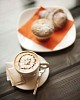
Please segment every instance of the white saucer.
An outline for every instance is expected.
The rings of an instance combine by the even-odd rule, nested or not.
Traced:
[[[40,45],[34,42],[26,37],[25,37],[21,34],[18,32],[18,39],[21,46],[26,49],[32,50],[38,52],[46,52],[57,51],[68,47],[73,44],[76,38],[76,31],[75,24],[73,24],[73,25],[70,29],[67,34],[59,44],[52,50],[51,50]],[[25,22],[29,20],[36,11],[38,8],[31,8],[27,9],[22,12],[21,13],[19,17],[18,24],[18,28],[20,28]],[[72,21],[74,21],[74,20],[70,12],[67,8],[59,6],[55,6],[53,7],[45,7],[48,8],[54,8],[55,7],[63,9],[66,14],[67,14],[67,18]]]
[[[31,80],[27,80],[26,78],[26,83],[25,84],[17,85],[16,87],[23,90],[33,90],[34,89],[37,77],[36,77]],[[49,69],[48,67],[42,75],[40,79],[39,87],[43,85],[46,81],[49,75]],[[43,57],[39,56],[40,60],[40,62],[46,62],[46,61]]]

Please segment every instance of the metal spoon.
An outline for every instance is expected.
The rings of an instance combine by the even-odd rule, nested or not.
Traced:
[[[40,68],[39,74],[37,79],[35,87],[33,93],[33,95],[36,95],[37,89],[39,85],[40,78],[44,72],[45,72],[46,68],[44,69]]]

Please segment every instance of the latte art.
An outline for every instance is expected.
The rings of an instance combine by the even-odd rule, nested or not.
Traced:
[[[39,64],[39,60],[37,54],[33,52],[27,51],[23,52],[22,52],[18,54],[15,58],[14,63],[16,70],[21,73],[29,73],[34,71],[38,68]]]
[[[33,68],[36,64],[36,59],[33,55],[29,54],[26,54],[22,56],[19,61],[18,64],[21,69],[23,69],[27,70]]]

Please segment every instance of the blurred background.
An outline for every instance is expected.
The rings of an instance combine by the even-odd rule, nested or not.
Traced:
[[[68,0],[70,1],[62,0],[36,0],[37,4],[37,6],[43,5],[44,6],[52,6],[56,5],[63,6],[67,7],[68,9],[72,8],[78,4],[80,4],[78,1],[80,0]]]
[[[80,21],[80,11],[79,5],[80,7],[80,1],[78,0],[68,0],[70,1],[64,0],[0,0],[0,73],[6,72],[5,71],[5,63],[8,62],[13,61],[14,58],[16,54],[20,52],[22,50],[19,44],[17,37],[17,23],[20,13],[24,10],[32,7],[45,6],[52,6],[56,5],[63,6],[69,9],[74,17],[77,30],[78,33],[80,30],[79,26],[80,27],[79,23]],[[77,9],[78,7],[79,9]]]

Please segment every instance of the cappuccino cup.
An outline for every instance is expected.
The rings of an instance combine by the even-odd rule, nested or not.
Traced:
[[[47,66],[50,64],[46,63],[40,63],[39,57],[38,56],[35,52],[28,50],[24,51],[23,51],[16,56],[14,60],[14,66],[17,72],[21,74],[23,77],[28,78],[29,78],[29,79],[33,77],[38,76],[39,72],[39,68],[45,66],[49,67]]]

